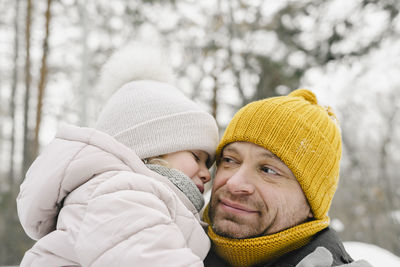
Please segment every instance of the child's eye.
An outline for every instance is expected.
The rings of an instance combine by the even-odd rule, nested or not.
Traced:
[[[199,162],[200,160],[200,158],[196,153],[192,152],[191,152],[196,161]]]
[[[274,175],[278,174],[277,172],[270,168],[265,166],[263,166],[262,168],[261,166],[261,171],[268,174],[276,174]]]

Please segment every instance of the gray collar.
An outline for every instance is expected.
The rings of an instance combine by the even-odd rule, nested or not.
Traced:
[[[146,164],[147,168],[157,173],[166,177],[179,189],[180,189],[193,204],[198,211],[200,211],[204,205],[204,198],[203,196],[193,181],[187,176],[183,173],[175,169],[171,169],[157,164]]]

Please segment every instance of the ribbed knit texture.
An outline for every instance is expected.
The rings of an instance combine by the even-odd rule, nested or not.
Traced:
[[[316,219],[324,219],[330,207],[332,199],[337,187],[339,176],[339,165],[342,151],[340,130],[335,116],[331,109],[319,105],[315,96],[312,92],[304,89],[298,89],[286,96],[275,97],[253,102],[239,110],[229,124],[217,148],[217,161],[221,154],[222,149],[229,143],[240,141],[251,142],[267,149],[279,157],[289,168],[294,174],[302,188]]]
[[[202,150],[206,152],[210,155],[210,162],[214,160],[215,148],[218,143],[218,128],[215,119],[208,113],[204,111],[195,103],[189,99],[175,87],[165,83],[153,81],[145,80],[143,81],[134,81],[127,83],[123,86],[110,98],[100,114],[95,128],[110,135],[123,144],[134,150],[137,155],[142,159],[185,150]]]
[[[193,204],[198,212],[202,209],[204,205],[204,197],[195,184],[190,178],[183,173],[175,169],[171,169],[157,164],[145,164],[149,169],[159,174],[168,178],[179,190],[183,192],[186,196]]]
[[[301,224],[278,233],[260,237],[244,239],[235,239],[223,237],[216,234],[212,229],[211,225],[208,226],[207,231],[208,235],[212,241],[212,248],[216,253],[220,257],[230,264],[231,266],[240,267],[247,267],[262,263],[266,263],[279,257],[289,252],[297,249],[305,245],[311,240],[312,236],[329,226],[329,216],[325,216],[323,219],[315,220]],[[204,221],[210,224],[209,213],[209,204],[204,211]]]

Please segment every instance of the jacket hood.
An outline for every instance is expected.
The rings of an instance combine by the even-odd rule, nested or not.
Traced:
[[[18,215],[25,232],[32,238],[36,240],[55,229],[58,214],[63,204],[64,198],[71,192],[95,176],[110,171],[130,171],[152,177],[165,183],[177,193],[192,213],[198,213],[187,198],[182,198],[182,194],[168,179],[149,170],[134,152],[107,134],[91,128],[85,128],[67,125],[63,125],[60,129],[55,138],[44,150],[31,166],[27,173],[24,181],[21,185],[17,201]]]

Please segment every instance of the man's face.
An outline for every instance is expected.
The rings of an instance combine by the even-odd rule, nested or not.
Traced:
[[[244,142],[235,142],[226,146],[223,150],[214,181],[210,206],[210,217],[214,232],[220,235],[232,238],[247,238],[273,234],[297,225],[312,217],[311,209],[300,186],[292,172],[280,159],[268,150],[252,143]]]

